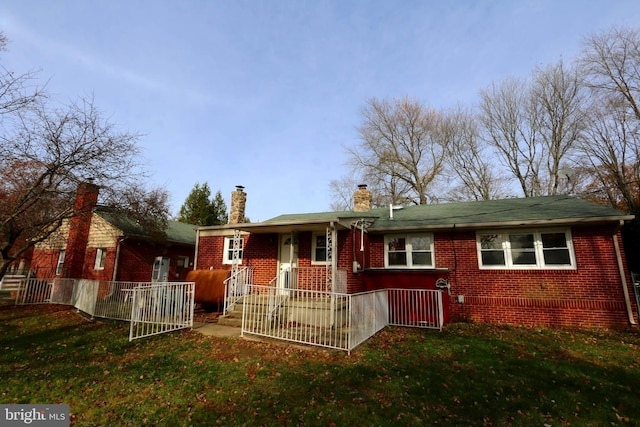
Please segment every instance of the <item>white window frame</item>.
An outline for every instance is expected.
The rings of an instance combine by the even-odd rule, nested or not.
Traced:
[[[176,264],[176,268],[177,270],[180,269],[180,271],[189,267],[189,257],[187,256],[177,256]],[[181,261],[183,265],[180,265]]]
[[[233,248],[233,236],[229,237],[224,237],[223,263],[223,264],[227,265],[231,265],[233,260],[232,261],[232,256],[231,252]],[[243,264],[244,246],[245,240],[243,236],[240,240],[241,240],[241,245],[239,253],[239,265]]]
[[[577,266],[571,233],[570,229],[565,228],[555,229],[525,229],[521,230],[515,229],[478,231],[476,234],[477,256],[479,268],[485,270],[550,270],[576,270]],[[544,251],[551,248],[543,248],[542,237],[543,234],[565,234],[566,245],[569,255],[570,264],[546,264],[544,258]],[[521,235],[527,234],[533,235],[533,239],[534,247],[531,251],[535,254],[536,264],[514,264],[513,255],[509,235]],[[483,265],[482,258],[481,235],[497,235],[500,243],[505,262],[503,265]],[[498,251],[501,249],[493,249]]]
[[[435,268],[434,238],[432,233],[410,233],[408,234],[399,234],[385,235],[384,240],[384,260],[385,268],[410,269],[431,269]],[[428,252],[431,256],[431,265],[421,265],[413,266],[413,259],[412,255],[414,251],[411,241],[411,237],[428,237],[430,240],[430,246],[428,251],[421,250],[415,252]],[[389,241],[396,238],[405,238],[406,265],[389,265]]]
[[[327,265],[327,251],[326,232],[315,232],[317,233],[312,233],[311,264],[314,265]],[[318,261],[316,258],[316,249],[318,248],[317,243],[317,237],[325,237],[325,247],[324,245],[325,253],[325,260]]]
[[[106,262],[107,249],[105,248],[97,248],[96,253],[96,258],[94,264],[94,270],[104,270]]]
[[[56,267],[56,275],[61,275],[63,271],[64,263],[66,255],[66,250],[60,250],[58,259]]]

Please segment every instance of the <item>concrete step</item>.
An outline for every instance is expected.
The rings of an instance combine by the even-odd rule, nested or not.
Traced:
[[[227,326],[231,326],[240,328],[242,325],[242,316],[240,315],[239,317],[235,317],[221,316],[218,319],[218,324],[220,325]]]

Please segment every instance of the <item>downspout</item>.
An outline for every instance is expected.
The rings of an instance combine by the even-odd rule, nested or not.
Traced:
[[[120,236],[117,240],[116,252],[115,256],[114,265],[112,276],[112,281],[116,282],[119,264],[119,260],[121,247],[121,243],[126,239],[126,237]]]
[[[196,229],[196,240],[194,258],[194,263],[193,270],[197,270],[198,251],[199,247],[200,231],[199,229]]]
[[[613,236],[613,241],[618,265],[622,284],[622,288],[626,306],[627,310],[628,319],[631,326],[637,326],[634,318],[631,304],[627,286],[626,276],[625,272],[618,239],[618,234],[617,229]]]

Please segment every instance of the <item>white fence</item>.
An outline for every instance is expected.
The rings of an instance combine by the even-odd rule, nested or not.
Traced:
[[[193,327],[194,297],[195,282],[166,282],[162,283],[101,281],[80,279],[57,279],[33,279],[23,280],[16,297],[16,304],[40,304],[47,303],[71,305],[92,317],[100,317],[118,320],[131,321],[130,330],[130,340],[180,329]]]
[[[19,288],[22,281],[26,279],[26,275],[10,274],[12,275],[6,274],[0,281],[0,291],[17,291]]]
[[[166,283],[147,286],[140,286],[132,289],[133,297],[133,307],[131,312],[130,333],[130,340],[192,327],[193,323],[195,283],[191,282],[183,283]]]
[[[243,305],[242,333],[343,350],[350,351],[388,325],[428,328],[441,330],[443,323],[442,291],[430,290],[386,289],[356,294],[345,294],[297,289],[280,289],[269,286],[249,285],[247,295],[236,303]]]
[[[223,313],[225,314],[234,307],[235,303],[247,293],[247,285],[253,283],[253,269],[248,267],[244,267],[223,281],[225,287],[224,294],[225,296]]]

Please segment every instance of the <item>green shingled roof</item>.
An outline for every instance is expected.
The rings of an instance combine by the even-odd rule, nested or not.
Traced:
[[[371,218],[375,220],[368,229],[372,232],[399,229],[445,228],[460,227],[516,225],[555,223],[569,223],[628,220],[634,218],[616,210],[567,196],[548,196],[544,197],[516,198],[499,200],[466,202],[411,206],[393,211],[393,219],[390,219],[390,208],[380,208],[365,212],[346,211],[280,215],[264,222],[269,223],[321,220]]]
[[[98,207],[95,212],[106,221],[123,232],[127,236],[133,236],[141,238],[149,238],[150,236],[139,223],[122,213],[111,210],[103,207]],[[175,221],[167,221],[166,240],[170,242],[196,245],[196,236],[195,225],[183,223]]]

